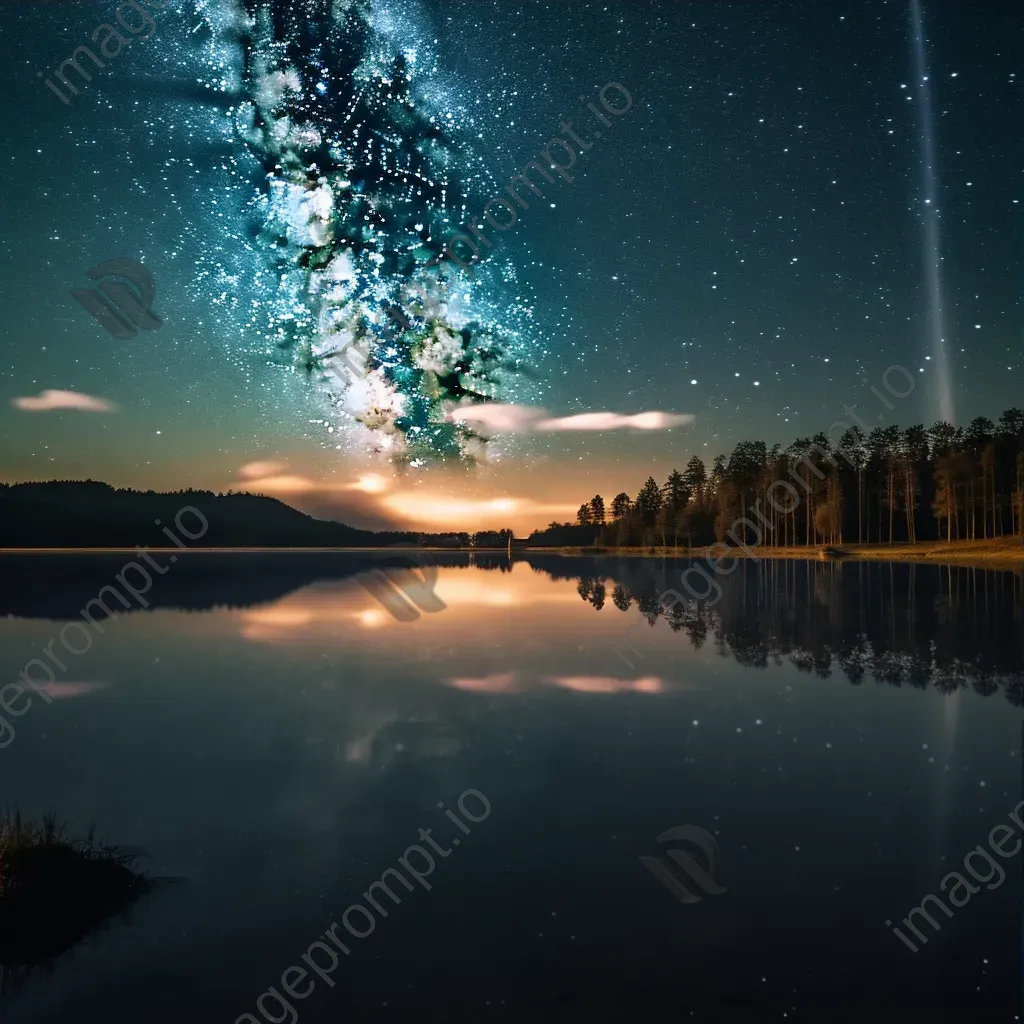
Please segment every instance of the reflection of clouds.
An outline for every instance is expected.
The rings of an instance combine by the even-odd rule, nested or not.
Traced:
[[[462,677],[449,679],[444,682],[455,688],[468,691],[496,693],[517,692],[515,673],[496,673],[483,677]]]
[[[647,676],[634,679],[621,679],[616,677],[583,675],[577,676],[551,676],[541,677],[532,683],[519,680],[515,672],[503,673],[493,673],[483,677],[457,677],[446,680],[447,685],[464,691],[494,693],[516,693],[535,688],[540,685],[549,685],[582,693],[599,693],[608,694],[625,692],[648,693],[660,693],[665,691],[664,680],[655,676]]]
[[[657,693],[665,691],[663,682],[659,677],[649,676],[628,680],[605,676],[559,676],[557,677],[548,677],[547,681],[561,687],[579,692],[592,693],[609,693],[628,692]]]
[[[344,760],[349,763],[364,763],[369,762],[371,756],[376,732],[370,732],[348,742],[345,747]]]
[[[246,609],[242,616],[241,634],[245,639],[252,640],[274,641],[289,636],[302,627],[309,625],[313,617],[310,612],[301,608],[283,607],[279,604],[268,608]]]
[[[351,608],[352,601],[317,601],[308,605],[289,597],[269,608],[247,609],[241,612],[241,634],[245,639],[270,643],[289,643],[298,642],[324,632],[336,633],[342,623],[353,623],[360,627],[370,629],[386,625],[393,620],[378,606],[363,608]]]
[[[74,682],[50,683],[37,687],[52,700],[68,699],[104,690],[108,685],[104,682]]]
[[[354,617],[364,628],[373,628],[385,625],[387,621],[387,617],[381,609],[377,608],[369,608],[356,613]]]
[[[344,761],[350,764],[361,764],[379,769],[387,768],[398,756],[404,759],[446,758],[456,756],[464,747],[464,741],[460,736],[452,734],[438,716],[431,715],[427,718],[399,718],[395,713],[374,724],[365,732],[348,741],[344,748]]]
[[[378,603],[356,578],[310,586],[268,605],[239,610],[241,637],[254,642],[285,645],[357,635],[367,630],[391,630],[395,628],[447,629],[454,623],[454,617],[444,614],[422,616],[414,621],[400,621]],[[533,574],[522,570],[509,573],[492,572],[470,576],[464,569],[438,568],[438,576],[432,592],[449,608],[463,611],[460,627],[464,626],[467,613],[511,609],[531,609],[550,604],[577,606],[580,600],[573,591],[547,586]]]

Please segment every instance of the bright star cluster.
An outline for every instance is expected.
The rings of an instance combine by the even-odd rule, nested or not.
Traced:
[[[250,248],[262,261],[255,271],[256,291],[245,326],[250,337],[262,339],[265,357],[306,373],[327,416],[320,421],[336,447],[358,445],[415,469],[437,459],[479,459],[487,439],[457,415],[464,404],[521,397],[530,358],[541,347],[512,265],[498,261],[478,272],[451,255],[447,244],[465,215],[468,194],[493,183],[470,145],[461,139],[453,112],[443,104],[443,92],[420,86],[430,81],[431,50],[396,5],[366,0],[306,0],[287,6],[262,0],[224,0],[205,9],[210,32],[208,85],[224,93],[234,142],[249,155],[236,172],[253,179],[248,205],[254,228]]]

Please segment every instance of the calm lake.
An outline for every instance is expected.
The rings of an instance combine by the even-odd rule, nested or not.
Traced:
[[[1011,816],[1022,799],[1022,705],[1024,701],[1024,580],[1016,573],[872,563],[742,562],[706,603],[672,599],[688,561],[439,554],[433,596],[410,590],[397,555],[188,553],[154,579],[143,607],[64,635],[82,655],[51,647],[66,667],[21,717],[3,716],[15,735],[0,753],[1,801],[34,818],[52,810],[77,836],[94,824],[104,841],[147,852],[144,868],[166,881],[54,961],[5,973],[5,1019],[17,1022],[240,1022],[629,1020],[657,1013],[662,1021],[1020,1021],[1023,853],[992,854],[991,832],[1023,832]],[[128,555],[0,557],[0,679],[11,682],[119,571]],[[901,924],[929,893],[934,930],[920,914]]]

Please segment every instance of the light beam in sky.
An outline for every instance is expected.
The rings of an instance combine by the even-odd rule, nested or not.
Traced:
[[[910,14],[916,93],[920,113],[919,120],[923,146],[923,190],[921,214],[924,226],[923,257],[929,308],[929,345],[938,380],[932,394],[932,404],[937,406],[940,418],[953,424],[955,414],[945,333],[945,320],[941,273],[941,247],[938,199],[938,179],[935,162],[935,133],[930,80],[928,69],[921,0],[910,0]]]

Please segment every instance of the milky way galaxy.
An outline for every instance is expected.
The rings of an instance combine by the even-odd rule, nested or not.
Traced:
[[[148,20],[121,1],[0,3],[0,31],[13,45],[0,75],[11,113],[6,175],[2,419],[12,478],[52,474],[139,486],[232,486],[249,462],[281,462],[297,475],[339,483],[371,470],[406,487],[498,490],[559,508],[538,513],[538,524],[594,493],[636,491],[697,455],[706,461],[750,438],[787,445],[877,401],[869,391],[890,367],[904,367],[916,385],[879,428],[989,417],[1021,402],[1021,242],[1019,14],[1006,0],[980,7],[872,0],[852,7],[797,4],[641,4],[619,0],[142,0]],[[96,268],[124,258],[143,265],[154,280],[157,328],[114,338],[76,300]],[[546,151],[572,169],[517,187],[530,206],[493,204]],[[481,229],[490,243],[469,270],[444,257],[446,244]],[[74,418],[40,395],[73,392],[102,412]],[[657,411],[694,418],[659,430],[637,430],[635,417]],[[601,91],[616,81],[632,99],[605,96],[625,117],[604,108]],[[535,428],[569,420],[574,429]]]
[[[493,400],[525,386],[527,362],[534,347],[529,306],[516,296],[514,270],[498,265],[474,272],[446,256],[445,243],[466,217],[467,196],[495,184],[469,146],[463,143],[442,91],[429,89],[433,60],[409,4],[378,5],[369,0],[304,0],[300,3],[222,0],[203,9],[210,32],[210,82],[229,99],[228,116],[238,149],[237,174],[251,178],[252,247],[264,263],[246,329],[263,339],[266,354],[308,374],[318,401],[329,410],[323,423],[336,447],[364,445],[395,462],[419,468],[434,459],[474,459],[482,455],[485,436],[451,413],[457,406]]]

